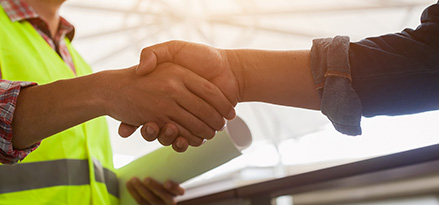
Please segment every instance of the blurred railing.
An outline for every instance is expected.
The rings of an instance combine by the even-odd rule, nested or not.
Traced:
[[[209,204],[220,205],[224,204],[233,205],[238,204],[267,205],[271,204],[273,199],[281,196],[301,194],[306,193],[324,190],[330,190],[381,184],[433,176],[433,180],[427,181],[427,186],[422,187],[416,186],[406,186],[405,193],[399,193],[407,195],[407,189],[410,193],[417,194],[430,194],[439,195],[439,153],[439,144],[429,146],[361,161],[295,175],[236,188],[179,202],[180,205],[192,205]],[[356,200],[355,197],[341,197],[344,199],[336,203],[346,203],[350,200]],[[393,196],[398,198],[398,193],[394,193],[389,192],[386,197]],[[330,202],[324,202],[323,198],[323,204],[330,204]]]

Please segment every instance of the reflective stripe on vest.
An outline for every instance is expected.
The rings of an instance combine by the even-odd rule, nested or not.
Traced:
[[[90,184],[88,160],[62,159],[63,160],[46,161],[20,164],[9,166],[0,166],[0,194],[35,189],[55,186],[86,185]],[[118,198],[119,196],[117,175],[110,170],[102,167],[99,161],[93,159],[95,174],[95,178],[97,182],[105,183],[109,193]]]

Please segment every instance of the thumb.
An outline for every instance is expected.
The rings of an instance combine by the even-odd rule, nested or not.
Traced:
[[[153,71],[155,68],[157,64],[157,59],[156,55],[151,48],[144,48],[141,53],[139,65],[137,66],[136,73],[140,75],[144,75],[149,73]]]
[[[174,47],[180,43],[176,41],[172,41],[168,42],[164,42],[166,43],[159,44],[144,48],[141,53],[140,57],[140,61],[136,71],[137,74],[142,75],[148,74],[154,70],[158,64],[166,62],[172,62],[173,60],[173,53],[175,49]]]

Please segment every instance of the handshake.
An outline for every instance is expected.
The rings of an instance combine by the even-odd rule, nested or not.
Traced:
[[[152,46],[143,49],[139,65],[127,69],[105,72],[115,73],[118,79],[111,80],[111,90],[118,95],[113,101],[108,109],[110,116],[122,122],[119,128],[119,134],[123,137],[128,137],[141,125],[141,134],[145,140],[152,141],[156,139],[164,146],[172,145],[173,149],[179,152],[185,151],[188,146],[200,146],[204,140],[212,138],[216,132],[224,127],[225,119],[232,120],[235,116],[234,106],[242,99],[240,90],[241,84],[239,66],[232,63],[233,51],[218,49],[204,45],[180,41],[171,41],[165,43]]]
[[[112,117],[122,122],[119,128],[119,134],[123,137],[128,137],[141,126],[141,134],[148,141],[158,140],[163,145],[172,145],[173,149],[179,152],[185,151],[188,146],[200,146],[204,140],[212,138],[217,130],[221,130],[225,124],[225,119],[233,119],[235,115],[234,107],[238,102],[257,101],[309,109],[320,109],[320,99],[312,78],[310,67],[310,50],[285,51],[248,50],[229,50],[219,49],[204,45],[180,41],[171,41],[142,49],[140,65],[122,70],[102,72],[107,74],[116,73],[108,83],[112,97],[107,98],[110,103],[106,113]]]
[[[173,149],[179,152],[185,151],[188,146],[199,146],[207,139],[211,139],[225,124],[225,119],[233,119],[235,115],[234,107],[239,102],[255,101],[311,109],[320,109],[320,99],[312,78],[310,67],[310,50],[276,51],[244,49],[227,50],[183,41],[170,41],[143,49],[139,65],[126,69],[110,70],[66,80],[61,80],[44,85],[34,86],[21,90],[13,118],[14,136],[11,141],[15,149],[24,149],[47,137],[83,122],[103,115],[107,115],[121,122],[118,133],[123,137],[127,137],[140,127],[142,136],[148,141],[158,140],[163,145],[172,145]],[[53,95],[47,97],[48,93]]]

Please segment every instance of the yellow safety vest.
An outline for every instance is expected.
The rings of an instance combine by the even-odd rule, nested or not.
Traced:
[[[77,205],[88,204],[118,204],[118,183],[112,160],[112,154],[108,130],[105,118],[101,117],[89,121],[44,139],[38,149],[31,153],[22,161],[15,165],[0,165],[0,204],[73,204]],[[60,57],[27,21],[11,22],[0,5],[0,66],[3,79],[14,81],[30,81],[44,84],[62,79],[75,78],[74,74]],[[68,48],[72,56],[78,76],[85,75],[91,73],[91,69],[87,64],[73,48],[69,41],[65,39]]]

